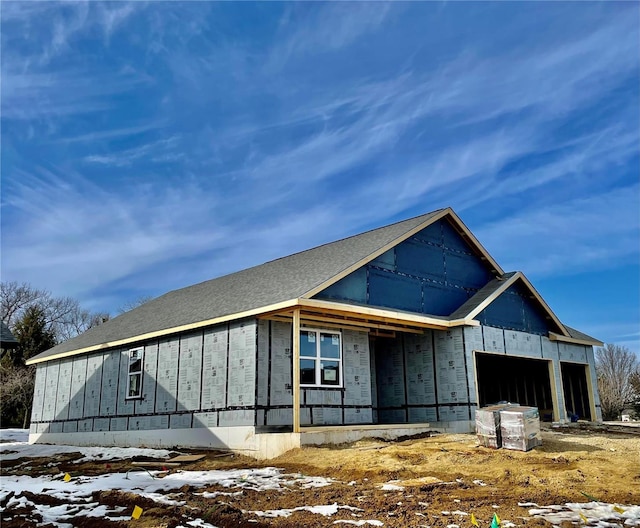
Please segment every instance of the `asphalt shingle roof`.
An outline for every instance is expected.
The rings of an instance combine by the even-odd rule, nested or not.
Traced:
[[[406,236],[408,232],[438,215],[442,209],[423,215],[320,246],[234,273],[170,292],[161,296],[89,330],[34,357],[31,361],[38,361],[48,357],[94,346],[222,317],[298,298],[347,269],[369,257],[385,246]]]
[[[490,281],[470,298],[461,306],[448,317],[453,320],[466,318],[470,313],[498,290],[503,284],[503,283],[518,272],[509,272]]]

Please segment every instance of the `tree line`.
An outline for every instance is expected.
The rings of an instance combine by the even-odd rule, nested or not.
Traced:
[[[6,324],[17,341],[16,346],[3,346],[0,352],[0,426],[5,427],[18,426],[27,427],[30,417],[35,375],[35,367],[25,365],[26,360],[109,319],[109,313],[93,312],[83,308],[77,300],[70,297],[56,297],[46,290],[35,288],[27,283],[0,282],[0,308],[2,321]]]
[[[17,341],[17,346],[0,350],[0,427],[20,426],[27,427],[30,418],[35,376],[35,367],[25,365],[26,360],[109,319],[110,315],[104,312],[92,312],[83,308],[77,300],[70,297],[55,297],[49,291],[35,288],[27,283],[0,282],[0,313],[2,321],[7,325]],[[640,360],[626,347],[612,344],[596,349],[596,370],[603,420],[617,420],[625,408],[634,408],[640,420]],[[118,312],[122,313],[146,302],[150,299],[146,297],[125,304]]]

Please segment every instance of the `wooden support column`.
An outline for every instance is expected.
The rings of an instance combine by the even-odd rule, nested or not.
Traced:
[[[300,433],[300,318],[300,309],[296,308],[293,312],[293,326],[292,357],[292,382],[293,404],[293,433]]]

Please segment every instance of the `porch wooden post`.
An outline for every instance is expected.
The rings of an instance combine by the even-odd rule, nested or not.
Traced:
[[[293,409],[293,433],[300,433],[300,309],[296,308],[293,312],[293,326],[292,375]]]

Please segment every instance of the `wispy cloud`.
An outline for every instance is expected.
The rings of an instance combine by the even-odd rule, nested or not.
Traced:
[[[3,239],[3,273],[88,298],[110,289],[145,288],[155,293],[215,276],[428,210],[453,205],[505,267],[521,269],[535,278],[552,274],[604,270],[618,262],[637,262],[638,130],[639,27],[635,7],[617,3],[612,7],[528,4],[516,10],[513,5],[353,3],[300,4],[166,3],[100,3],[70,4],[9,2],[2,15]]]
[[[607,269],[638,261],[640,254],[640,218],[638,214],[640,203],[640,184],[634,184],[590,197],[570,200],[563,204],[552,203],[544,207],[539,207],[504,217],[499,221],[476,229],[476,234],[497,257],[507,270],[522,269],[522,262],[527,263],[524,272],[535,276],[572,274],[593,269]]]

